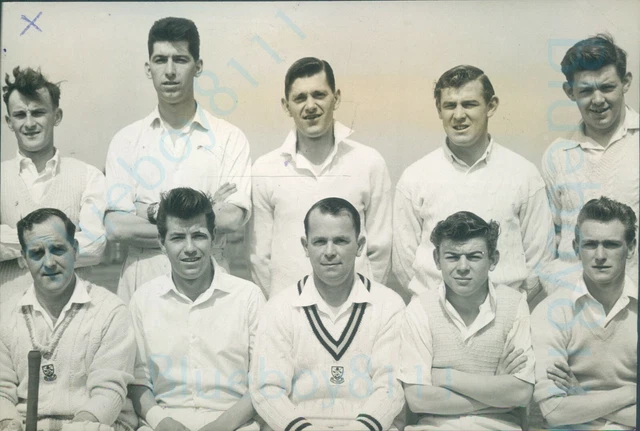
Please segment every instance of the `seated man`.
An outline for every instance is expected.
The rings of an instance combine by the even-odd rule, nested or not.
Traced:
[[[353,431],[387,431],[405,403],[402,388],[394,377],[399,347],[399,330],[404,304],[395,292],[355,272],[355,259],[363,252],[366,239],[360,233],[360,216],[355,207],[344,199],[332,197],[320,200],[311,207],[304,219],[305,236],[300,240],[313,269],[312,273],[270,299],[261,318],[256,344],[256,353],[252,362],[250,390],[254,406],[264,421],[276,431],[306,431],[332,428]]]
[[[436,289],[428,290],[413,298],[407,309],[401,332],[401,363],[399,379],[403,382],[409,408],[419,415],[418,425],[412,429],[508,430],[519,429],[519,416],[515,408],[528,405],[532,396],[534,381],[534,361],[530,333],[530,317],[525,293],[521,293],[505,285],[493,285],[488,275],[497,265],[500,255],[496,248],[499,234],[499,224],[494,221],[487,222],[471,212],[460,211],[437,223],[429,238],[435,247],[433,257],[444,281]]]
[[[133,431],[137,426],[137,420],[130,400],[126,398],[128,384],[132,382],[135,353],[135,341],[130,318],[125,305],[115,295],[76,276],[73,269],[78,253],[78,242],[75,238],[75,226],[63,212],[48,207],[32,211],[17,223],[18,236],[24,258],[34,282],[24,294],[11,303],[3,303],[2,322],[0,326],[0,430],[21,430],[26,411],[28,378],[28,352],[37,349],[42,353],[37,430],[52,431],[61,429],[94,431],[99,430]]]
[[[602,197],[588,201],[578,215],[573,245],[582,263],[583,269],[570,288],[560,288],[537,306],[532,315],[533,344],[537,361],[534,399],[539,402],[542,413],[549,425],[555,428],[625,430],[635,428],[636,419],[638,285],[625,275],[627,262],[634,257],[636,246],[636,216],[630,206]]]
[[[213,259],[215,217],[210,198],[202,192],[189,188],[175,188],[162,196],[157,219],[158,238],[171,265],[171,271],[144,284],[133,296],[130,303],[138,349],[135,368],[135,382],[128,388],[138,414],[153,430],[213,430],[258,429],[258,425],[250,420],[255,414],[248,391],[248,372],[258,313],[264,302],[264,297],[256,285],[219,270]]]

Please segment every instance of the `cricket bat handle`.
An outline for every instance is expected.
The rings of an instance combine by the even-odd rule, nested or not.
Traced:
[[[40,371],[41,358],[42,358],[41,352],[36,350],[31,350],[28,354],[28,385],[27,400],[26,423],[25,431],[37,431],[38,406]]]

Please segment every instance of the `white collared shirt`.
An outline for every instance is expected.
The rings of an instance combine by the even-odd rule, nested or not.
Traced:
[[[103,222],[105,207],[105,175],[93,166],[85,163],[86,167],[86,187],[81,196],[79,219],[75,237],[78,241],[79,249],[79,255],[75,265],[76,268],[97,265],[101,260],[106,244],[106,234]],[[9,161],[18,165],[20,178],[24,183],[33,201],[37,204],[48,191],[53,181],[60,170],[60,153],[56,148],[53,157],[46,162],[45,169],[39,174],[32,160],[24,156],[18,150],[16,158]],[[6,254],[5,260],[20,257],[20,247],[16,228],[3,223],[0,227],[1,243]]]
[[[178,291],[173,282],[170,274],[162,275],[142,285],[132,297],[129,307],[133,319],[138,349],[135,368],[135,384],[145,386],[152,390],[159,405],[179,413],[183,410],[198,409],[211,412],[213,420],[236,403],[248,390],[248,374],[254,339],[258,321],[258,313],[265,301],[260,289],[251,282],[223,273],[216,264],[212,285],[194,301]]]
[[[572,243],[575,237],[575,226],[579,212],[585,203],[592,199],[605,196],[628,205],[635,211],[636,215],[640,215],[640,156],[638,140],[639,136],[640,118],[638,113],[627,106],[624,121],[606,146],[602,146],[584,134],[584,121],[580,122],[575,131],[567,138],[557,138],[547,149],[542,157],[541,170],[549,198],[554,223],[559,231],[556,237],[559,259],[565,262],[578,262]],[[627,275],[637,282],[638,276],[637,258],[631,260],[627,266]],[[559,270],[551,269],[547,272],[559,273]],[[581,268],[577,267],[575,272],[581,272]]]
[[[437,223],[458,211],[471,211],[487,221],[493,219],[499,223],[501,232],[496,245],[501,255],[500,262],[491,275],[495,284],[504,284],[523,291],[536,291],[538,284],[538,266],[552,259],[554,253],[553,226],[543,181],[534,165],[523,157],[491,140],[483,156],[471,166],[456,157],[448,147],[444,139],[441,148],[430,153],[407,168],[396,186],[393,214],[393,270],[401,285],[415,294],[427,288],[436,288],[442,280],[433,258],[434,247],[430,240],[430,236]]]
[[[253,183],[252,193],[253,207],[253,216],[247,233],[252,277],[268,296],[273,295],[297,281],[312,270],[311,266],[300,243],[300,239],[304,234],[303,220],[310,207],[321,199],[333,196],[347,199],[358,211],[361,218],[361,232],[367,239],[363,253],[356,261],[356,271],[379,282],[385,282],[390,268],[392,232],[391,185],[386,163],[378,151],[347,138],[354,132],[336,120],[334,124],[334,147],[321,166],[314,166],[296,150],[297,139],[296,130],[291,130],[282,146],[259,158],[252,167]]]
[[[433,340],[428,317],[418,296],[414,296],[407,307],[401,331],[402,343],[400,356],[401,364],[399,379],[406,383],[411,384],[431,385],[431,373],[423,371],[432,369],[433,355]],[[526,297],[524,294],[519,302],[513,326],[509,329],[503,349],[507,350],[509,346],[513,346],[515,350],[522,349],[527,359],[525,367],[513,375],[520,380],[534,384],[535,359],[533,353],[530,329],[530,315]],[[488,325],[495,320],[496,303],[499,299],[496,295],[494,284],[489,280],[489,290],[486,298],[479,308],[479,313],[474,321],[468,327],[457,311],[446,298],[446,288],[443,282],[438,287],[439,298],[447,314],[461,334],[465,344],[472,344],[475,335]]]

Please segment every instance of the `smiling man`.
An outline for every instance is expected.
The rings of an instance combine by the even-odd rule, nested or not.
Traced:
[[[105,219],[108,239],[129,244],[128,258],[123,268],[118,288],[118,295],[127,303],[138,286],[170,268],[169,262],[161,252],[155,227],[160,193],[178,187],[190,187],[213,195],[218,232],[215,238],[214,257],[222,265],[219,270],[229,270],[222,253],[226,240],[225,234],[239,230],[249,218],[251,206],[250,198],[251,186],[249,145],[245,136],[238,128],[210,114],[194,100],[194,81],[203,71],[203,61],[199,55],[200,41],[198,31],[194,23],[188,19],[168,17],[155,22],[149,33],[148,44],[149,58],[145,65],[146,76],[152,81],[157,94],[158,105],[147,117],[124,128],[112,139],[107,156],[106,167],[108,212]]]
[[[135,342],[129,314],[122,301],[102,287],[93,285],[75,275],[74,266],[78,252],[78,242],[75,238],[75,225],[62,211],[51,208],[43,208],[30,213],[18,222],[17,229],[22,252],[33,281],[27,292],[11,305],[3,304],[0,328],[0,430],[22,430],[27,407],[28,375],[28,355],[31,350],[41,351],[42,359],[39,380],[38,430],[51,431],[61,430],[134,431],[138,425],[131,401],[127,399],[127,385],[133,381],[133,368],[135,356]]]
[[[429,240],[436,223],[456,211],[470,210],[482,217],[494,219],[502,226],[498,247],[502,252],[502,261],[493,274],[492,281],[526,292],[531,300],[540,290],[537,272],[539,266],[553,257],[553,227],[543,181],[534,165],[521,156],[498,144],[488,133],[488,121],[496,112],[499,102],[491,83],[483,71],[473,66],[463,65],[448,70],[437,81],[434,92],[436,107],[446,134],[441,147],[422,158],[406,169],[397,185],[394,204],[393,270],[401,284],[415,294],[428,288],[436,289],[442,279],[433,258],[434,246]]]
[[[13,70],[13,83],[7,74],[2,96],[7,108],[6,120],[10,130],[14,132],[18,144],[17,157],[1,164],[0,247],[0,302],[4,302],[16,295],[21,295],[33,281],[22,259],[16,228],[17,222],[24,216],[38,208],[51,207],[65,211],[78,228],[79,257],[76,261],[76,268],[83,268],[78,272],[85,278],[90,279],[91,266],[99,264],[106,244],[105,230],[103,225],[105,182],[104,175],[95,167],[73,158],[62,156],[54,144],[54,128],[62,122],[63,112],[59,106],[60,96],[60,86],[47,80],[41,73],[30,68],[22,69],[18,67]]]
[[[135,381],[130,388],[130,394],[137,412],[147,427],[157,431],[203,430],[258,430],[258,425],[251,420],[255,414],[248,391],[248,375],[254,337],[258,321],[258,313],[265,299],[257,285],[222,272],[213,260],[215,217],[209,197],[201,192],[188,188],[176,188],[161,196],[157,226],[159,239],[171,265],[171,270],[148,282],[135,293],[130,303],[138,348],[135,369]]]
[[[307,213],[303,222],[305,235],[301,238],[302,246],[312,268],[312,273],[270,299],[261,317],[252,367],[250,389],[255,408],[266,423],[276,431],[328,430],[361,431],[383,431],[388,429],[405,404],[402,389],[395,377],[399,346],[399,327],[405,304],[396,293],[356,272],[355,259],[364,252],[366,239],[361,232],[359,214],[355,207],[344,199],[332,197],[316,202]]]
[[[563,88],[568,98],[577,104],[582,120],[567,138],[558,138],[546,151],[542,160],[542,174],[546,184],[555,225],[559,259],[545,271],[549,274],[579,272],[578,258],[572,245],[574,234],[576,215],[586,201],[604,195],[628,205],[636,212],[640,211],[639,166],[640,155],[638,142],[640,122],[639,114],[625,104],[625,95],[631,86],[632,74],[626,69],[626,52],[616,45],[610,35],[601,34],[578,42],[567,51],[561,63],[562,71],[566,78]],[[634,281],[638,280],[637,257],[627,263],[627,273]],[[557,288],[557,281],[551,277],[545,285],[550,292]],[[566,270],[573,264],[574,271]]]
[[[494,284],[489,278],[489,272],[494,270],[501,256],[497,249],[499,226],[495,221],[487,222],[473,213],[461,211],[437,223],[430,237],[434,246],[433,259],[444,280],[436,289],[428,290],[413,298],[406,311],[401,333],[402,337],[400,379],[403,383],[409,408],[419,416],[418,425],[406,429],[419,430],[508,430],[519,429],[519,414],[514,408],[529,405],[534,385],[534,361],[530,332],[530,319],[526,296],[505,285]]]
[[[542,301],[532,314],[533,343],[537,361],[534,399],[539,402],[542,414],[553,429],[589,430],[633,430],[636,422],[638,284],[625,274],[628,262],[635,258],[637,217],[629,206],[605,197],[588,201],[578,214],[573,245],[584,269],[572,281]]]
[[[259,158],[252,167],[253,185],[252,196],[254,212],[249,231],[250,262],[253,280],[270,296],[290,285],[309,272],[311,268],[298,245],[302,232],[302,220],[308,207],[317,201],[328,196],[336,196],[346,199],[356,207],[362,220],[362,232],[368,238],[363,250],[356,260],[357,271],[384,284],[390,269],[391,243],[391,183],[385,162],[377,150],[348,139],[354,131],[334,120],[334,111],[340,106],[341,92],[336,86],[333,70],[327,61],[309,57],[296,61],[288,70],[285,78],[284,97],[281,102],[285,113],[293,119],[295,126],[281,147]]]

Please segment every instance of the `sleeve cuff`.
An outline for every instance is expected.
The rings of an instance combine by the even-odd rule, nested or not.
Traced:
[[[22,417],[16,407],[11,401],[4,397],[0,395],[0,421],[11,419],[18,420],[16,421],[22,422]]]
[[[301,431],[306,428],[312,425],[306,418],[302,417],[298,417],[290,422],[289,423],[285,428],[285,431]]]
[[[98,397],[94,396],[86,403],[75,412],[75,414],[84,411],[89,413],[96,417],[100,423],[110,425],[114,423],[120,413],[123,406],[123,402],[121,402],[119,396],[110,397],[102,396]]]
[[[383,431],[383,429],[381,423],[376,419],[372,416],[367,414],[362,413],[357,416],[356,420],[362,423],[367,427],[369,431]]]

